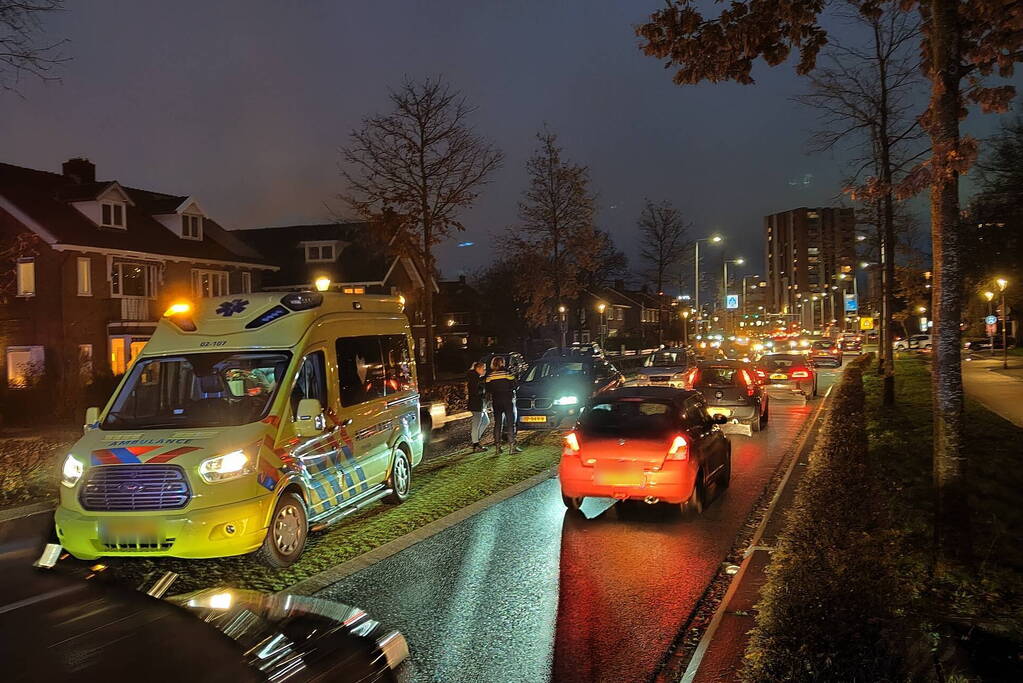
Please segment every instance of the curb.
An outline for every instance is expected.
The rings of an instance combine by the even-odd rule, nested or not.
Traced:
[[[492,506],[527,490],[555,476],[557,467],[555,466],[483,498],[463,508],[435,520],[421,527],[354,558],[309,577],[278,592],[283,594],[312,595],[328,586],[376,564],[477,514]]]
[[[0,510],[0,524],[35,515],[48,512],[55,510],[55,505],[51,503],[35,503],[31,504]]]
[[[808,422],[807,429],[793,449],[791,459],[782,478],[777,487],[771,501],[744,554],[743,560],[698,644],[681,679],[681,683],[693,683],[698,673],[704,657],[709,649],[716,633],[724,618],[733,598],[740,588],[748,568],[756,552],[761,551],[769,553],[771,549],[761,546],[760,542],[767,527],[775,513],[779,501],[799,460],[807,445],[808,441],[823,413],[826,401],[821,401]],[[825,399],[829,398],[835,385],[832,385],[824,395]]]

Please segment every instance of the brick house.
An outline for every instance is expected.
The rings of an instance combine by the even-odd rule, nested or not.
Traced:
[[[406,312],[412,326],[420,361],[424,360],[426,338],[422,301],[425,284],[428,280],[436,293],[440,291],[435,279],[425,277],[420,267],[410,258],[397,253],[393,243],[380,240],[369,223],[351,222],[248,228],[232,231],[232,235],[259,253],[264,260],[278,269],[266,274],[263,281],[263,290],[313,289],[318,278],[325,277],[330,280],[332,289],[348,293],[403,295],[406,300]]]
[[[274,268],[207,216],[197,198],[135,189],[113,180],[95,181],[95,165],[84,159],[72,159],[64,163],[60,174],[0,163],[0,356],[4,381],[0,383],[0,405],[9,406],[18,401],[19,393],[43,377],[63,391],[89,384],[96,375],[122,373],[150,336],[163,310],[175,299],[243,293],[259,289],[262,274]]]

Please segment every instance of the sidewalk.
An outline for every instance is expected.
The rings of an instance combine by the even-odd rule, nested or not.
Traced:
[[[1002,359],[983,358],[978,354],[968,361],[964,357],[963,368],[963,380],[966,394],[1000,416],[1018,426],[1023,428],[1023,360],[1018,357],[1009,357],[1009,370],[1002,370]]]

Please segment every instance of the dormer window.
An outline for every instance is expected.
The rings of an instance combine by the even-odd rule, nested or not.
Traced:
[[[305,244],[306,254],[306,263],[313,263],[332,262],[336,260],[335,246],[335,242],[310,242]]]
[[[123,203],[113,202],[101,202],[101,227],[125,228],[125,207]]]
[[[191,214],[183,214],[181,217],[181,234],[184,239],[202,240],[202,216]]]

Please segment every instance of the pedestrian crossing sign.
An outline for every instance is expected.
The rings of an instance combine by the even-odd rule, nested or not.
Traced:
[[[859,317],[859,324],[860,330],[874,330],[874,319],[871,317]]]

